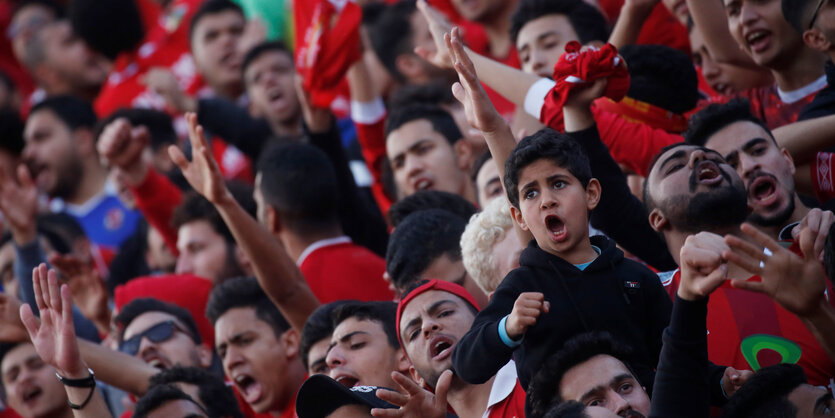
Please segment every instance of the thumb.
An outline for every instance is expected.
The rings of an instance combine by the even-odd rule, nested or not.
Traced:
[[[435,389],[436,401],[439,405],[447,405],[447,396],[449,389],[451,385],[453,374],[451,370],[447,370],[442,373],[439,379]]]
[[[183,171],[188,169],[189,162],[181,150],[175,145],[169,145],[168,152],[169,156],[174,163]]]

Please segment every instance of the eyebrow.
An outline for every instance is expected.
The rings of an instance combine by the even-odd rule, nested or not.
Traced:
[[[549,182],[560,179],[569,179],[569,176],[562,174],[555,174],[546,178],[546,181]],[[532,181],[527,183],[519,189],[523,190],[536,184],[538,180],[534,180]],[[465,273],[466,275],[466,270]]]
[[[412,152],[422,145],[427,142],[432,142],[432,140],[428,138],[421,138],[411,145],[403,152],[395,155],[391,160],[393,161],[399,158],[403,157],[403,155],[407,154]]]
[[[592,396],[598,392],[605,390],[606,386],[602,385],[598,385],[589,390],[580,397],[581,400],[584,400]],[[629,379],[634,379],[634,376],[629,373],[623,373],[618,375],[611,379],[608,385],[610,386],[614,383],[622,380]]]
[[[757,137],[746,142],[740,149],[746,152],[752,148],[768,141],[765,138]],[[727,161],[729,161],[733,158],[738,156],[740,150],[734,150],[722,157]]]
[[[332,342],[329,346],[327,351],[330,352],[331,349],[339,343],[343,343],[350,340],[353,336],[361,334],[365,335],[369,335],[367,332],[363,331],[357,331],[346,334],[342,337],[339,338],[338,341]]]
[[[822,406],[829,401],[833,399],[833,395],[828,392],[817,398],[814,408],[816,410],[820,407]]]
[[[436,302],[432,304],[426,309],[429,314],[433,314],[439,310],[442,305],[449,303],[454,303],[454,301],[450,299],[445,299]],[[418,324],[422,322],[420,316],[419,316],[409,321],[403,329],[406,330],[410,329],[413,326]]]
[[[679,159],[685,156],[686,155],[686,151],[682,150],[678,150],[664,160],[659,167],[663,169],[668,163],[674,160]]]

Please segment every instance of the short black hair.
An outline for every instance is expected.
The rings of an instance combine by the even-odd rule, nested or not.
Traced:
[[[810,20],[815,6],[817,2],[812,0],[781,0],[781,7],[785,20],[789,22],[793,28],[801,34],[807,30],[809,25],[808,21]]]
[[[415,104],[440,105],[460,105],[452,93],[450,85],[442,80],[433,80],[424,84],[417,85],[413,84],[407,84],[400,87],[394,91],[389,99],[388,103],[389,109],[394,109]]]
[[[333,302],[321,305],[313,311],[307,319],[301,334],[299,346],[300,357],[305,368],[308,369],[309,355],[311,347],[316,343],[331,336],[335,327],[333,321],[333,313],[342,306],[355,301],[339,300]]]
[[[25,146],[23,135],[24,129],[24,124],[19,115],[19,113],[11,109],[0,109],[0,137],[3,141],[0,141],[0,150],[5,151],[16,157],[20,156]]]
[[[256,317],[270,325],[277,339],[286,331],[291,327],[277,307],[261,288],[257,280],[253,277],[242,277],[227,280],[217,285],[212,289],[206,309],[206,315],[213,326],[221,316],[231,309],[238,308],[251,308],[255,310]]]
[[[51,111],[64,123],[72,130],[83,128],[94,130],[97,121],[97,117],[91,104],[78,97],[69,95],[55,96],[49,97],[32,107],[30,115],[43,110],[47,110]]]
[[[751,122],[763,128],[768,134],[772,141],[776,142],[770,130],[763,121],[754,116],[751,112],[750,103],[747,99],[741,98],[737,98],[723,104],[711,104],[690,117],[687,129],[683,134],[684,139],[687,144],[700,146],[704,146],[715,133],[734,123],[741,122]]]
[[[144,126],[148,129],[151,139],[151,147],[156,150],[164,146],[178,143],[178,137],[173,124],[173,120],[170,115],[162,111],[153,109],[143,108],[121,108],[112,113],[98,123],[95,130],[96,139],[100,136],[106,126],[119,118],[126,118],[133,127]]]
[[[401,347],[398,339],[395,320],[396,318],[397,304],[394,302],[381,301],[363,302],[356,301],[351,303],[347,303],[338,307],[333,314],[333,324],[335,328],[344,321],[351,318],[358,320],[364,320],[379,322],[387,337],[387,341],[390,346],[396,349]]]
[[[630,85],[627,96],[631,98],[657,106],[674,113],[681,114],[688,112],[696,106],[700,96],[698,89],[698,76],[692,61],[689,55],[679,50],[662,45],[627,45],[619,49],[619,53],[628,64],[628,69],[630,77]]]
[[[550,356],[531,380],[527,392],[525,409],[527,418],[541,418],[548,410],[565,401],[560,395],[559,390],[563,376],[570,369],[598,355],[607,355],[618,359],[629,367],[630,350],[616,341],[612,335],[606,332],[590,332],[577,335],[568,340],[560,350]]]
[[[413,32],[410,21],[412,14],[417,13],[416,0],[403,0],[387,6],[376,18],[374,22],[368,28],[368,32],[371,42],[371,46],[378,58],[394,79],[401,83],[406,81],[404,76],[397,68],[396,62],[398,57],[405,54],[413,55]]]
[[[234,394],[221,377],[201,368],[192,367],[175,366],[164,370],[151,377],[150,384],[151,388],[159,385],[183,383],[197,386],[199,400],[205,407],[209,416],[215,417],[244,418]]]
[[[279,52],[288,55],[292,59],[294,58],[293,54],[287,46],[282,41],[266,41],[253,46],[244,56],[241,66],[242,79],[246,82],[246,78],[243,76],[249,66],[254,61],[263,55],[270,52]]]
[[[454,119],[449,112],[438,105],[420,104],[414,104],[393,109],[386,120],[385,134],[387,138],[393,131],[410,122],[417,120],[426,120],[430,122],[434,130],[444,136],[450,144],[454,144],[463,137],[463,136]]]
[[[543,418],[588,418],[588,416],[585,412],[586,405],[576,401],[568,401],[555,406],[543,415]]]
[[[429,209],[442,209],[457,215],[466,222],[479,211],[472,203],[461,196],[457,194],[443,191],[433,190],[421,190],[396,202],[390,207],[387,216],[392,227],[396,228],[410,215],[416,212]]]
[[[566,169],[579,180],[583,187],[587,186],[592,178],[589,160],[579,144],[570,136],[556,131],[550,128],[545,128],[521,140],[511,153],[505,163],[505,172],[503,181],[509,202],[514,207],[519,208],[519,192],[518,187],[519,177],[523,169],[537,161],[544,159],[549,160],[555,164]]]
[[[258,171],[260,175],[260,188],[265,202],[276,210],[284,223],[292,231],[299,234],[310,234],[339,224],[339,188],[336,171],[325,153],[311,144],[289,143],[273,146],[263,152],[258,162]]]
[[[787,398],[790,393],[800,385],[807,383],[806,377],[801,366],[794,364],[779,364],[763,368],[752,375],[748,380],[728,401],[723,408],[723,418],[744,418],[765,417],[770,418],[795,417],[797,412],[796,408]]]
[[[138,317],[149,312],[162,312],[173,316],[186,327],[193,341],[197,344],[201,344],[202,340],[196,323],[190,312],[186,309],[177,305],[152,298],[138,298],[131,301],[121,309],[115,319],[116,323],[121,325],[121,330],[118,338],[123,341],[125,329]]]
[[[122,52],[131,51],[140,45],[145,35],[143,20],[135,0],[110,0],[106,1],[94,0],[72,0],[68,6],[68,13],[70,22],[74,31],[93,49],[100,52],[109,59],[113,60]]]
[[[207,221],[217,233],[224,237],[227,242],[231,244],[235,242],[234,237],[223,219],[213,204],[195,191],[184,192],[181,203],[175,208],[171,222],[172,226],[177,229],[188,223],[199,221]],[[236,181],[229,181],[227,186],[235,199],[249,215],[254,216],[256,211],[256,205],[252,196],[252,186]]]
[[[394,231],[390,238],[386,258],[386,268],[395,287],[402,290],[409,286],[412,282],[422,279],[421,275],[435,260],[444,255],[448,256],[453,261],[461,260],[462,256],[460,242],[461,237],[468,221],[453,213],[442,209],[429,209],[415,212],[402,221]]]
[[[189,40],[193,41],[194,32],[200,20],[208,16],[230,11],[236,12],[244,19],[244,13],[242,8],[234,2],[230,0],[207,0],[199,7],[192,17],[189,29]]]
[[[521,0],[517,10],[512,17],[510,35],[515,44],[519,33],[524,26],[531,21],[547,15],[556,14],[565,15],[568,19],[579,38],[579,43],[586,44],[593,41],[607,42],[609,35],[609,26],[604,16],[594,7],[581,0]]]
[[[193,403],[210,418],[217,418],[213,415],[210,415],[206,409],[184,392],[174,385],[170,384],[162,384],[154,386],[139,399],[136,405],[133,415],[134,418],[146,418],[152,412],[167,402],[182,400],[188,401]]]

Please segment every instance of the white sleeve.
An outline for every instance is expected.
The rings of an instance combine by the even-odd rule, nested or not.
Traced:
[[[553,80],[546,78],[541,78],[530,87],[526,94],[524,102],[524,110],[533,117],[540,119],[541,110],[544,105],[545,98],[549,92],[556,84]]]
[[[374,101],[366,102],[351,101],[351,117],[354,122],[359,124],[368,125],[376,123],[386,116],[386,109],[382,98],[378,97],[373,100]]]

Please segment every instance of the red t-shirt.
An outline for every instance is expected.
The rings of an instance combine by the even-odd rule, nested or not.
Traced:
[[[751,105],[751,111],[753,115],[765,122],[766,126],[771,130],[797,121],[800,111],[813,100],[819,90],[814,91],[801,99],[791,103],[787,103],[782,100],[778,92],[778,88],[776,84],[767,86],[754,88],[740,93],[736,96],[714,96],[700,102],[691,114],[713,103],[725,103],[737,96],[748,99]]]
[[[811,177],[815,194],[819,202],[823,203],[827,202],[835,197],[835,185],[833,185],[833,176],[832,172],[833,168],[833,154],[828,152],[818,152],[815,159],[811,165]]]
[[[835,375],[835,365],[812,334],[798,317],[784,309],[766,295],[733,288],[725,284],[710,295],[707,318],[708,342],[708,358],[716,364],[742,369],[755,370],[782,362],[795,363],[802,366],[810,384],[828,386]],[[680,281],[680,271],[676,271],[672,279],[663,284],[672,298],[675,294]],[[748,280],[759,279],[756,275]],[[832,293],[831,284],[827,292]],[[781,351],[784,355],[781,361]]]
[[[517,379],[514,388],[510,395],[500,402],[492,406],[488,415],[491,418],[525,418],[525,400],[526,394]]]
[[[321,303],[328,303],[339,300],[348,299],[354,299],[364,301],[392,301],[394,296],[383,278],[385,270],[385,260],[365,248],[354,244],[346,237],[314,243],[302,256],[299,267],[312,291]]]

